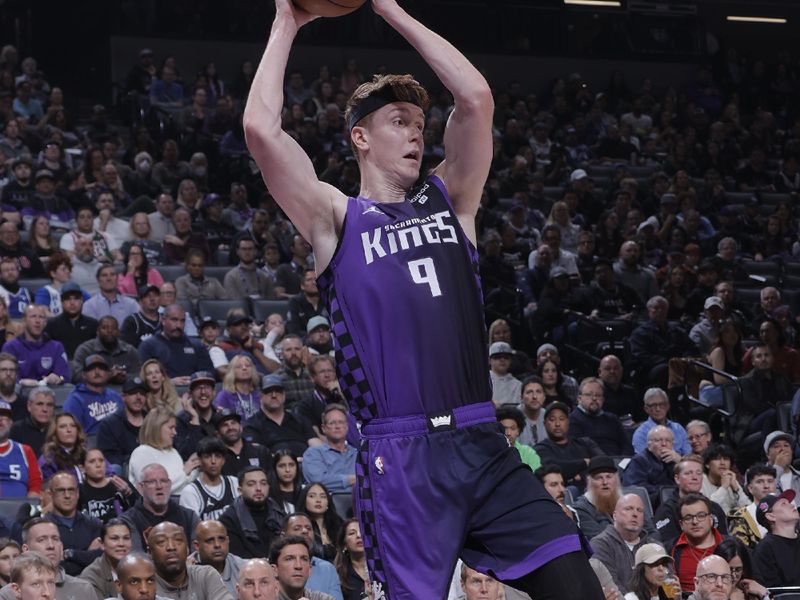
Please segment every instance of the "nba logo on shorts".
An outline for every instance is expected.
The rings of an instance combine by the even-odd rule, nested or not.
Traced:
[[[52,357],[44,356],[42,356],[40,360],[41,367],[45,370],[50,370],[53,362]]]
[[[378,456],[375,460],[374,463],[377,470],[380,475],[384,475],[384,465],[382,457]]]

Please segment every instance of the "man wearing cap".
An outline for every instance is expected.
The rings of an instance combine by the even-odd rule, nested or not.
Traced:
[[[184,332],[186,325],[186,313],[184,308],[176,304],[171,304],[166,307],[161,317],[161,331],[143,342],[139,348],[139,355],[142,363],[151,358],[156,358],[164,365],[169,376],[175,385],[188,385],[190,374],[197,371],[206,371],[213,372],[213,365],[209,357],[208,351],[200,342],[187,338]]]
[[[705,299],[703,308],[704,312],[703,317],[698,323],[694,325],[690,331],[689,336],[692,341],[697,347],[702,355],[705,356],[709,354],[719,334],[719,330],[720,322],[724,315],[724,305],[721,299],[715,296],[711,296]]]
[[[775,468],[764,464],[755,464],[748,468],[745,474],[745,486],[752,500],[749,504],[734,509],[728,516],[728,526],[730,534],[738,539],[752,550],[763,538],[768,530],[756,520],[756,510],[757,506],[765,496],[776,493],[776,473]]]
[[[41,169],[36,172],[35,183],[36,192],[30,203],[22,208],[20,213],[28,229],[34,217],[43,216],[47,218],[52,229],[64,232],[70,231],[74,227],[75,221],[75,214],[68,202],[56,194],[56,183],[53,173],[46,169]]]
[[[655,276],[652,271],[640,265],[640,250],[638,244],[634,241],[627,241],[620,247],[618,259],[613,267],[616,280],[634,290],[638,295],[641,303],[645,303],[652,297],[658,294],[658,286]]]
[[[304,354],[303,361],[307,368],[314,356],[324,355],[334,358],[334,352],[331,335],[330,324],[327,318],[321,315],[317,315],[309,318],[306,328],[306,342],[304,348]]]
[[[496,407],[507,405],[517,405],[521,395],[521,382],[509,372],[513,351],[511,345],[506,342],[495,342],[490,345],[489,354],[490,376],[492,384],[492,400]]]
[[[139,430],[146,414],[146,397],[149,389],[144,381],[137,376],[130,376],[122,385],[122,399],[123,405],[100,422],[97,434],[96,445],[103,453],[107,461],[113,465],[121,466],[128,461],[130,454],[139,444],[138,440]]]
[[[770,494],[762,498],[756,505],[756,518],[759,524],[769,531],[757,545],[754,554],[754,564],[763,584],[769,587],[792,586],[800,586],[800,539],[797,531],[800,514],[795,503],[796,493],[792,490],[787,490],[777,494]]]
[[[12,413],[11,406],[6,402],[0,400],[0,497],[39,497],[42,484],[42,477],[37,457],[33,450],[28,446],[9,439],[10,430],[12,423]]]
[[[139,311],[126,317],[121,326],[121,335],[123,341],[137,349],[141,343],[156,333],[160,324],[160,316],[158,311],[160,300],[160,288],[155,285],[146,284],[138,287]]]
[[[20,319],[24,313],[25,307],[33,303],[30,291],[19,284],[20,274],[19,268],[15,259],[10,257],[2,257],[0,260],[0,294],[6,305],[8,313],[8,317],[12,319]]]
[[[252,335],[250,330],[253,320],[243,308],[232,308],[227,312],[226,323],[226,330],[227,336],[220,336],[216,341],[215,345],[209,349],[209,355],[217,375],[221,380],[227,374],[230,360],[237,355],[244,355],[250,358],[257,370],[263,375],[276,369],[276,364],[265,356],[263,345]]]
[[[782,431],[774,431],[766,436],[763,446],[764,451],[767,457],[767,464],[775,468],[777,477],[776,484],[779,491],[793,490],[796,494],[800,494],[800,471],[793,466],[793,447],[795,440],[790,434]]]
[[[261,387],[262,392],[261,401],[261,411],[246,421],[244,428],[244,438],[248,441],[258,443],[268,448],[273,453],[279,449],[288,448],[297,456],[301,456],[307,448],[323,444],[322,440],[316,436],[310,424],[305,419],[285,410],[285,390],[282,378],[276,374],[263,376]]]
[[[12,166],[13,178],[2,189],[2,193],[0,196],[0,202],[4,207],[4,215],[9,212],[9,206],[18,211],[32,199],[35,192],[32,178],[33,166],[32,161],[28,158],[24,157],[20,157],[13,160]],[[18,221],[20,218],[19,214],[15,215]]]
[[[216,435],[216,430],[212,422],[213,417],[217,411],[213,403],[215,392],[215,380],[212,374],[206,371],[197,371],[190,376],[189,391],[182,399],[183,409],[177,413],[176,418],[177,432],[174,445],[182,454],[191,455],[196,445],[203,437]]]
[[[585,483],[584,478],[586,469],[592,457],[603,455],[602,449],[590,438],[581,438],[573,439],[568,436],[570,408],[558,400],[548,405],[545,410],[545,427],[548,438],[536,444],[535,448],[543,464],[555,464],[561,467],[565,483],[576,486],[580,489],[584,489]]]
[[[259,269],[256,261],[257,249],[255,242],[248,238],[239,238],[234,249],[239,260],[237,265],[229,270],[225,275],[223,285],[230,298],[244,298],[275,299],[275,295],[273,282],[266,273]]]
[[[591,545],[595,552],[594,556],[606,566],[618,588],[624,593],[631,590],[628,586],[631,573],[641,550],[658,542],[658,538],[648,533],[644,528],[646,518],[644,504],[640,496],[632,493],[620,496],[616,502],[612,512],[613,523],[608,524],[600,533],[591,538]],[[672,560],[659,544],[661,558]],[[581,518],[581,529],[585,524]]]
[[[288,317],[286,326],[287,332],[302,335],[306,333],[308,321],[315,316],[327,316],[327,312],[320,299],[319,291],[317,287],[316,274],[313,269],[305,269],[300,280],[300,291],[289,298]]]
[[[258,444],[247,442],[243,439],[242,434],[241,416],[237,413],[227,409],[223,409],[215,414],[212,418],[212,423],[216,428],[217,435],[226,446],[224,467],[221,474],[236,476],[245,467],[254,465],[268,469],[271,463],[271,455],[268,449]]]
[[[590,461],[586,471],[586,491],[574,501],[573,506],[579,518],[580,528],[589,539],[601,533],[608,525],[612,524],[612,517],[615,505],[622,494],[622,488],[618,471],[616,464],[612,458],[607,456],[594,456]],[[652,531],[653,527],[649,521],[645,523],[647,531]]]
[[[78,384],[70,393],[64,401],[64,411],[73,414],[81,424],[86,435],[92,436],[98,433],[99,422],[106,418],[123,406],[123,400],[117,392],[107,387],[110,375],[110,368],[107,360],[98,354],[86,356],[83,363],[83,382]]]
[[[347,443],[348,425],[348,411],[344,404],[333,403],[326,406],[323,412],[321,431],[326,441],[306,449],[302,457],[303,461],[303,475],[306,483],[320,482],[324,484],[330,492],[336,493],[351,492],[355,481],[355,464],[357,452],[356,448]]]
[[[183,488],[180,494],[180,505],[197,513],[201,521],[219,518],[226,508],[239,496],[238,483],[235,476],[221,474],[225,461],[225,445],[221,440],[215,437],[207,437],[202,439],[197,443],[196,450],[200,463],[200,473],[197,479]]]
[[[118,276],[114,266],[105,264],[98,269],[96,275],[99,291],[85,302],[84,314],[99,320],[103,316],[109,315],[115,317],[117,323],[124,322],[125,318],[137,312],[139,308],[135,300],[119,293],[117,288]]]
[[[604,411],[604,386],[602,381],[595,377],[584,378],[581,383],[577,399],[578,403],[570,415],[570,436],[574,438],[585,437],[590,437],[595,441],[605,454],[613,456],[633,456],[633,448],[618,416]]]
[[[80,383],[83,379],[83,365],[86,358],[91,355],[99,355],[104,358],[109,367],[109,384],[118,385],[125,381],[128,374],[138,373],[141,365],[138,354],[135,348],[126,342],[120,339],[120,333],[116,319],[111,316],[105,316],[99,319],[96,338],[82,343],[75,351],[71,364],[73,375],[73,383]]]
[[[32,304],[27,306],[23,319],[23,333],[17,337],[5,343],[2,350],[16,356],[19,367],[18,375],[20,384],[32,386],[42,381],[48,385],[59,385],[70,379],[70,372],[64,349],[61,343],[48,337],[44,332],[46,321],[46,307]]]

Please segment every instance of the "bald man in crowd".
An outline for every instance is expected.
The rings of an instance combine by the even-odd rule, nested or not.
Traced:
[[[163,596],[157,595],[156,573],[155,566],[151,557],[141,552],[133,552],[120,559],[116,571],[117,578],[115,582],[119,599],[124,600],[169,600]]]

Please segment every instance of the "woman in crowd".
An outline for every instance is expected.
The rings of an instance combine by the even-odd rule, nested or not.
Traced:
[[[131,453],[128,470],[130,482],[135,486],[141,481],[142,471],[148,464],[155,463],[164,466],[171,481],[171,494],[177,494],[197,477],[197,468],[200,464],[197,455],[193,453],[185,463],[178,450],[172,445],[177,432],[175,414],[166,408],[159,406],[149,411],[140,429],[139,436],[140,445]]]
[[[614,260],[616,259],[619,253],[619,249],[624,241],[620,228],[619,217],[618,213],[614,209],[610,209],[603,212],[596,229],[596,237],[595,252],[597,256]]]
[[[715,550],[714,554],[722,557],[729,563],[733,580],[733,590],[730,596],[730,600],[761,600],[767,597],[768,589],[753,579],[753,569],[750,554],[746,546],[738,539],[733,536],[722,541]]]
[[[13,339],[22,332],[22,328],[19,322],[11,321],[9,317],[7,305],[5,299],[0,295],[0,343]]]
[[[343,594],[344,600],[361,600],[369,588],[368,584],[369,578],[366,562],[364,546],[360,531],[360,526],[357,518],[351,518],[344,522],[337,540],[337,553],[335,564]]]
[[[287,515],[298,510],[300,496],[302,489],[302,476],[298,461],[294,454],[289,449],[280,449],[273,456],[271,467],[268,473],[269,495],[282,506]]]
[[[88,515],[96,518],[105,523],[116,517],[121,516],[123,512],[132,506],[136,496],[128,483],[116,474],[105,458],[101,450],[95,448],[87,450],[82,466],[84,475],[84,480],[80,485],[79,509]]]
[[[123,260],[126,267],[126,272],[118,277],[118,289],[120,293],[131,296],[138,297],[138,290],[140,286],[147,285],[153,285],[160,288],[163,283],[163,279],[161,275],[155,268],[149,267],[147,256],[143,246],[135,242],[126,246],[123,255]]]
[[[773,214],[768,217],[763,227],[762,234],[756,240],[756,251],[754,257],[756,261],[771,260],[776,260],[780,261],[790,255],[791,251],[791,243],[788,237],[785,237],[781,229],[781,222],[778,214]]]
[[[58,251],[53,254],[47,264],[46,269],[51,279],[51,283],[37,290],[34,296],[34,303],[48,307],[49,316],[57,316],[62,312],[61,299],[61,286],[70,280],[72,271],[71,259],[65,253]]]
[[[115,518],[103,524],[101,531],[100,538],[103,553],[85,568],[80,574],[80,578],[88,581],[95,589],[99,598],[117,598],[116,579],[116,569],[120,560],[131,552],[132,546],[131,532],[127,523],[119,518]]]
[[[759,328],[759,340],[770,348],[773,361],[773,370],[784,375],[793,383],[800,382],[800,352],[787,345],[786,337],[780,322],[772,318],[764,318],[761,322]],[[746,374],[752,367],[751,358],[754,346],[745,352],[742,362],[742,372]]]
[[[720,323],[720,327],[708,358],[709,364],[716,369],[728,373],[733,376],[738,377],[742,375],[744,350],[741,332],[733,320],[726,319]],[[732,382],[729,378],[716,374],[712,374],[711,378],[701,380],[699,387],[699,397],[707,406],[722,407],[722,393],[721,388],[717,387]]]
[[[561,231],[561,243],[560,248],[573,253],[577,253],[577,247],[578,239],[581,229],[579,225],[572,223],[570,216],[569,208],[566,202],[560,201],[554,203],[547,219],[546,224],[554,224],[558,226]]]
[[[164,407],[176,414],[181,408],[180,399],[174,386],[168,376],[162,364],[156,359],[148,359],[142,366],[140,372],[140,378],[147,384],[149,391],[147,395],[147,402],[148,410],[159,406]]]
[[[244,421],[259,413],[261,406],[260,377],[251,358],[245,355],[236,355],[230,361],[227,372],[222,383],[222,388],[215,398],[214,405],[219,409],[229,409],[240,415]]]
[[[125,256],[129,248],[133,244],[138,244],[144,251],[148,265],[159,265],[164,264],[163,245],[151,239],[151,226],[147,214],[143,212],[136,212],[130,220],[130,240],[123,243],[121,247],[121,253]]]
[[[668,319],[673,320],[679,320],[685,316],[689,302],[688,298],[691,288],[685,268],[681,265],[674,265],[668,269],[666,280],[661,290],[661,294],[669,301],[669,306]]]
[[[627,588],[633,590],[624,596],[624,600],[679,600],[682,596],[680,588],[676,578],[670,576],[674,561],[659,544],[646,544],[638,549],[635,555],[633,572]]]
[[[179,184],[176,197],[176,207],[180,206],[188,209],[193,217],[196,217],[199,211],[201,198],[197,185],[193,179],[183,179]]]
[[[323,484],[316,482],[309,485],[303,489],[298,499],[299,510],[306,512],[311,517],[315,539],[322,549],[322,558],[329,561],[333,560],[336,554],[335,541],[339,533],[342,523],[342,519],[336,512],[331,494]]]
[[[71,413],[62,413],[55,416],[48,427],[41,455],[38,462],[42,473],[42,480],[47,481],[55,472],[66,471],[74,475],[78,482],[83,482],[84,476],[81,468],[86,456],[86,436],[81,425]]]
[[[557,365],[553,362],[548,360],[538,365],[537,374],[541,380],[545,395],[545,400],[544,405],[546,406],[555,401],[560,401],[565,403],[570,406],[574,404],[573,400],[563,391],[563,377]]]
[[[9,584],[11,579],[11,572],[14,561],[21,553],[21,547],[17,542],[9,538],[5,537],[0,539],[0,585],[4,586]]]
[[[42,214],[33,218],[30,228],[28,243],[36,256],[38,257],[45,267],[52,256],[59,251],[59,245],[51,235],[51,230],[50,223],[47,217]]]

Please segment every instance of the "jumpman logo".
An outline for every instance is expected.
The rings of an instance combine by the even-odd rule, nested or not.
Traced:
[[[379,215],[385,216],[385,215],[377,206],[373,205],[372,205],[362,212],[362,215],[365,215],[369,213],[375,213]]]

